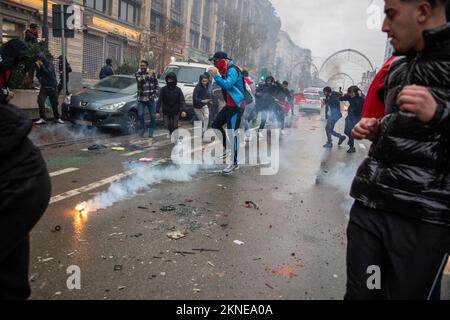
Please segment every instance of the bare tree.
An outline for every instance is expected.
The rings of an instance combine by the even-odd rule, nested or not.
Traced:
[[[173,45],[181,40],[183,29],[183,27],[178,24],[174,21],[168,17],[164,17],[160,32],[160,33],[156,39],[157,46],[161,47],[161,53],[155,54],[150,59],[159,65],[159,72],[162,73],[167,63],[168,57],[170,53],[170,50]]]
[[[247,20],[243,20],[231,10],[227,10],[225,17],[224,40],[224,46],[228,52],[229,55],[242,64],[252,68],[253,64],[253,52],[260,48],[265,40],[264,26],[259,26],[252,24]]]

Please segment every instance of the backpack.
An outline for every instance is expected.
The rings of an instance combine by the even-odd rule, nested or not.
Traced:
[[[250,91],[248,90],[247,85],[244,79],[244,77],[240,69],[235,65],[231,65],[230,68],[233,68],[237,70],[241,77],[243,84],[244,92],[244,98],[246,105],[249,105],[253,103],[254,101],[254,99]]]

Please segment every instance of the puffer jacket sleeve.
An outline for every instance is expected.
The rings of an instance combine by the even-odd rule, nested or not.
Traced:
[[[450,89],[448,89],[446,93],[442,90],[438,91],[432,91],[432,96],[436,99],[437,103],[437,107],[436,112],[433,118],[428,125],[435,127],[437,131],[450,137]]]

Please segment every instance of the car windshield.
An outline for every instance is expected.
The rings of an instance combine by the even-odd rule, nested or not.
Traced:
[[[317,94],[311,94],[305,93],[305,99],[312,100],[320,100],[320,96]]]
[[[165,81],[166,76],[171,72],[175,73],[177,76],[178,82],[181,83],[190,84],[194,84],[198,83],[200,75],[204,74],[207,70],[204,68],[193,67],[181,66],[168,66],[161,77],[160,80]]]
[[[107,92],[116,93],[130,94],[131,95],[137,92],[136,80],[133,78],[117,76],[110,76],[96,83],[92,88],[93,89],[99,91]]]

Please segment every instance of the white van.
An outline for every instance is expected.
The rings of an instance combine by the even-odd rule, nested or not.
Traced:
[[[178,85],[181,89],[185,97],[187,107],[193,107],[193,92],[195,88],[199,81],[199,77],[203,74],[208,71],[211,65],[195,63],[181,62],[175,62],[168,65],[165,69],[159,80],[160,87],[166,86],[165,79],[168,73],[173,72],[177,75],[178,81]]]

